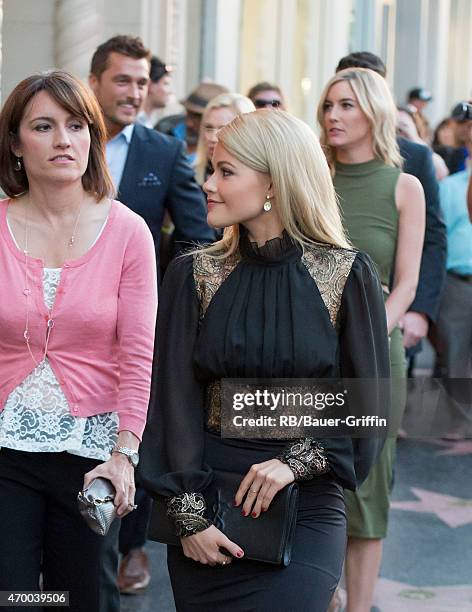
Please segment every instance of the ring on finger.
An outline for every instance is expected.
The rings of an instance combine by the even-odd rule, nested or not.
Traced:
[[[258,490],[256,489],[250,489],[250,492],[254,494],[257,494],[258,492]]]

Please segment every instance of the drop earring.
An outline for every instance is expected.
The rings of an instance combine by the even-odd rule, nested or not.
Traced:
[[[265,212],[269,212],[271,210],[272,206],[269,195],[267,193],[266,197],[266,201],[264,203],[263,208]]]
[[[18,172],[21,171],[22,168],[21,157],[16,156],[16,162],[14,168],[14,170]]]

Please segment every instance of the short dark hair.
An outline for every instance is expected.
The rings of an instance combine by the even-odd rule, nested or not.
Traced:
[[[147,59],[149,63],[151,60],[151,51],[144,46],[141,38],[127,35],[117,35],[98,46],[92,58],[90,72],[98,78],[100,78],[102,74],[108,67],[108,56],[113,52],[136,59]]]
[[[376,72],[385,79],[386,75],[386,66],[379,56],[367,51],[363,51],[359,52],[353,52],[346,56],[340,59],[335,71],[338,72],[347,68],[357,68],[355,67],[370,69]]]
[[[247,97],[252,100],[254,96],[263,91],[270,90],[276,91],[280,95],[283,101],[284,96],[279,86],[272,84],[268,82],[260,82],[253,86],[248,92]]]
[[[169,67],[156,56],[152,56],[150,63],[150,79],[153,83],[157,83],[163,76],[170,74],[171,68]]]
[[[15,145],[19,136],[19,127],[27,106],[34,96],[44,90],[63,108],[74,116],[86,120],[90,134],[90,148],[87,168],[82,178],[83,187],[99,201],[106,197],[114,195],[115,189],[108,168],[105,155],[106,130],[99,105],[91,91],[77,79],[65,71],[48,71],[34,74],[21,81],[9,95],[0,113],[0,166],[3,170],[0,174],[0,185],[9,197],[17,197],[29,190],[29,182],[24,167],[17,171],[15,165],[16,160],[11,147]]]

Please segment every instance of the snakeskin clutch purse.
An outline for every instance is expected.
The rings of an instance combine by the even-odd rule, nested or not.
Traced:
[[[80,513],[89,527],[96,533],[103,536],[106,535],[113,521],[116,517],[116,509],[114,505],[115,490],[111,482],[104,478],[96,478],[87,488],[77,494],[78,508]]]

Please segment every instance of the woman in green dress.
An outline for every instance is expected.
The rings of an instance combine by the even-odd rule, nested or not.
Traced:
[[[389,334],[392,384],[392,415],[399,426],[405,405],[405,360],[401,329],[403,316],[414,299],[419,273],[424,234],[425,201],[421,185],[415,177],[401,172],[401,159],[396,140],[396,108],[386,81],[372,70],[353,68],[338,72],[326,85],[318,109],[318,119],[322,132],[321,137],[332,171],[346,231],[353,245],[371,256],[377,268],[384,290]],[[349,612],[369,612],[382,555],[382,541],[386,536],[396,437],[391,434],[378,461],[361,487],[355,492],[346,492],[348,519],[348,542],[345,569]]]

